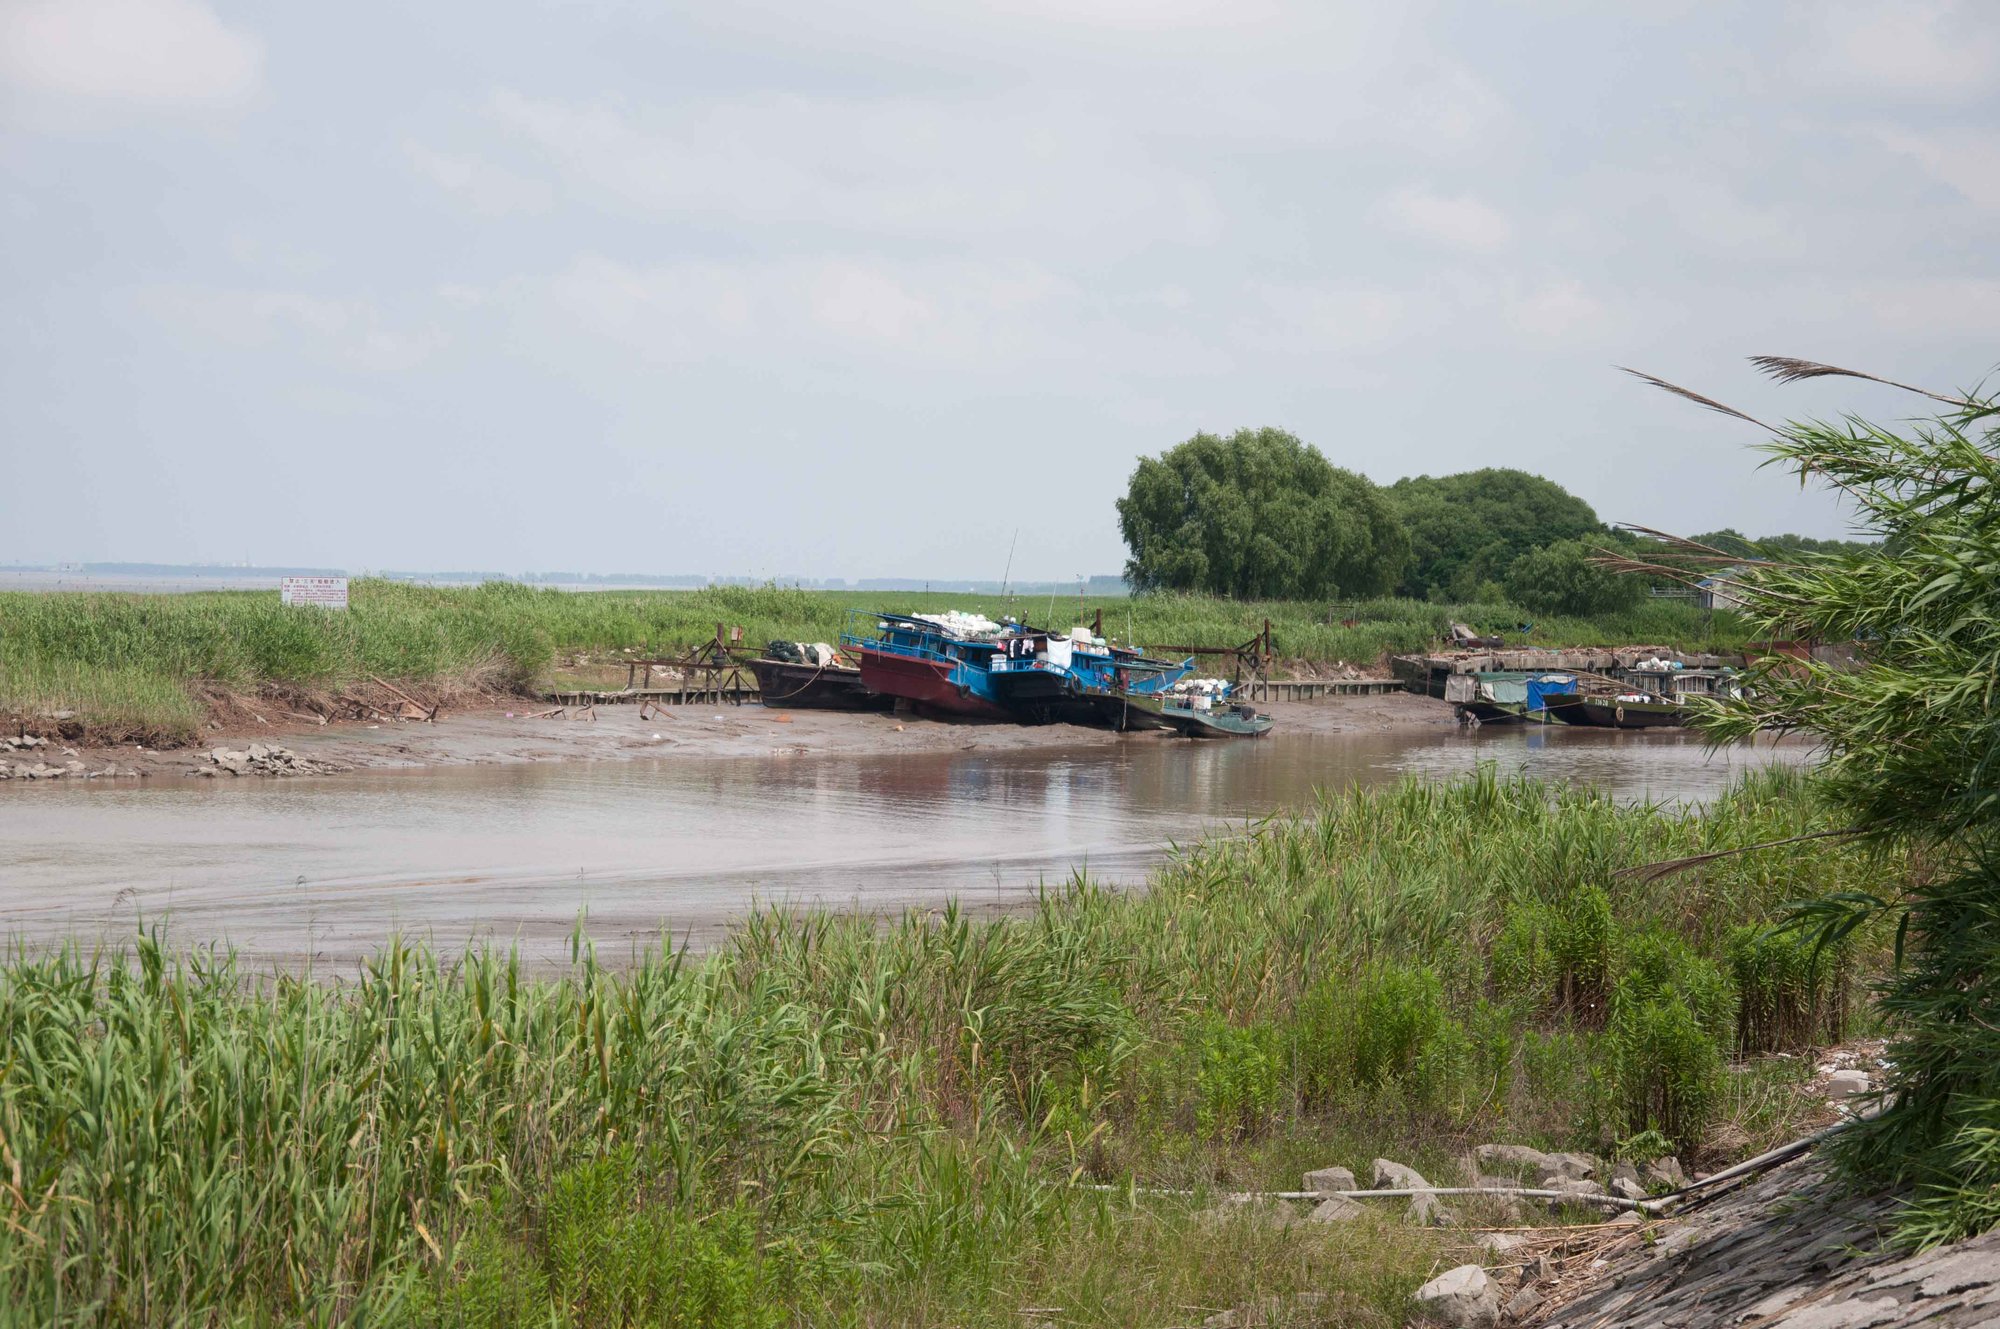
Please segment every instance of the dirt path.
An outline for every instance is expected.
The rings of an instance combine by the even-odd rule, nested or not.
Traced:
[[[275,722],[211,734],[198,748],[159,750],[134,746],[81,748],[54,741],[31,755],[56,767],[77,760],[91,773],[114,767],[122,777],[135,772],[148,777],[185,777],[213,764],[206,755],[214,749],[245,750],[253,743],[276,745],[326,769],[404,768],[653,757],[668,753],[694,758],[792,754],[867,754],[1022,750],[1131,742],[1186,742],[1160,732],[1125,734],[1071,725],[1030,726],[872,714],[783,710],[756,705],[678,706],[653,711],[643,720],[638,705],[600,705],[593,720],[531,718],[542,704],[524,701],[516,705],[445,713],[438,722],[346,723],[320,727]],[[1259,704],[1279,721],[1268,741],[1282,742],[1287,735],[1449,729],[1453,722],[1449,706],[1405,692],[1379,696]]]

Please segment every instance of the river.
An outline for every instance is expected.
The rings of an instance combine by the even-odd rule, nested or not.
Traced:
[[[129,938],[140,920],[165,921],[177,942],[228,941],[258,963],[349,966],[396,930],[454,946],[476,936],[517,942],[536,959],[556,959],[580,914],[609,962],[666,933],[701,946],[759,901],[883,912],[958,898],[975,907],[1016,905],[1079,867],[1106,881],[1137,884],[1172,845],[1311,802],[1315,787],[1389,783],[1407,774],[1450,777],[1492,760],[1502,772],[1597,786],[1623,800],[1701,800],[1748,766],[1805,760],[1809,749],[1795,742],[1711,751],[1691,734],[1550,729],[1279,735],[1263,741],[1200,743],[1148,737],[1094,748],[910,754],[586,761],[370,772],[294,780],[10,783],[0,794],[0,933],[36,946],[71,937],[85,944]]]

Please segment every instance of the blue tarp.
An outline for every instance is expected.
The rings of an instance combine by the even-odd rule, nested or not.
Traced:
[[[1546,708],[1545,696],[1576,693],[1578,681],[1571,675],[1548,675],[1526,680],[1526,697],[1527,709],[1532,713]]]

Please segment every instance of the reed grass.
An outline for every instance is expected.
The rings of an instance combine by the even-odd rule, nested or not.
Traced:
[[[1278,655],[1288,662],[1374,666],[1388,653],[1421,649],[1456,620],[1543,645],[1640,643],[1724,649],[1741,640],[1735,619],[1664,601],[1606,620],[1537,619],[1530,635],[1516,629],[1536,617],[1504,605],[1437,606],[1401,599],[1339,605],[1297,602],[1236,602],[1208,597],[1154,596],[1132,599],[813,591],[776,587],[715,587],[689,592],[563,592],[495,582],[472,588],[436,588],[361,579],[345,613],[281,606],[270,592],[212,592],[158,596],[96,593],[0,593],[0,716],[37,720],[67,712],[71,736],[159,743],[192,739],[214,697],[341,690],[376,676],[433,688],[526,690],[551,674],[559,659],[678,653],[709,639],[719,623],[742,628],[751,650],[772,639],[835,640],[849,609],[961,609],[1064,626],[1102,614],[1109,635],[1143,645],[1231,647],[1245,643],[1270,620]]]
[[[1290,1188],[1302,1168],[1394,1155],[1449,1180],[1466,1145],[1486,1138],[1601,1150],[1675,1131],[1685,1156],[1728,1123],[1745,1149],[1797,1125],[1796,1060],[1731,1067],[1734,1012],[1682,995],[1725,977],[1731,938],[1776,916],[1786,898],[1899,872],[1901,865],[1831,838],[1650,881],[1617,868],[1821,828],[1825,814],[1796,775],[1756,775],[1701,813],[1498,779],[1488,771],[1462,782],[1326,795],[1312,812],[1185,849],[1138,894],[1110,894],[1079,878],[1046,893],[1029,915],[975,922],[953,908],[881,925],[823,914],[759,912],[700,960],[655,945],[609,968],[579,931],[566,969],[531,976],[515,956],[478,947],[455,957],[391,940],[357,976],[249,975],[229,956],[142,934],[125,954],[17,955],[0,970],[0,1305],[33,1324],[1012,1325],[1032,1306],[1064,1325],[1190,1324],[1228,1306],[1310,1290],[1328,1297],[1298,1323],[1396,1325],[1434,1262],[1477,1258],[1464,1233],[1405,1229],[1391,1213],[1328,1228],[1288,1228],[1123,1186]],[[1563,960],[1495,982],[1494,943],[1525,910],[1553,920],[1584,890],[1603,898],[1607,1004],[1645,1012],[1650,1041],[1626,1036],[1616,1016],[1563,1001]],[[1866,936],[1853,947],[1857,973],[1881,958]],[[1699,1110],[1647,1117],[1651,1102]]]

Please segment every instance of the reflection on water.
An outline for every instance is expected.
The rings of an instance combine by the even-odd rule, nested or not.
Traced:
[[[1257,742],[1195,743],[1147,735],[1109,747],[1014,752],[537,764],[359,774],[302,781],[53,784],[0,788],[0,931],[32,940],[126,934],[137,917],[166,918],[181,941],[228,939],[254,955],[289,960],[307,952],[344,963],[398,929],[455,943],[477,934],[520,940],[530,953],[555,956],[580,911],[608,955],[665,929],[703,941],[754,900],[877,910],[960,897],[977,904],[1017,902],[1080,866],[1109,881],[1138,882],[1168,843],[1310,803],[1315,789],[1463,773],[1481,761],[1549,780],[1596,786],[1624,800],[1699,800],[1748,767],[1806,757],[1798,743],[1710,751],[1691,735],[1560,729],[1280,736]]]

